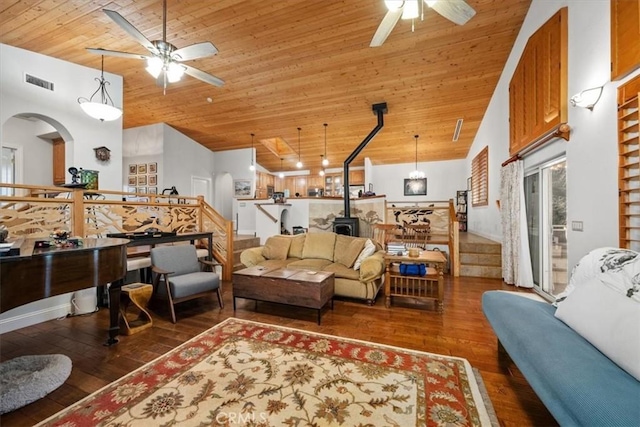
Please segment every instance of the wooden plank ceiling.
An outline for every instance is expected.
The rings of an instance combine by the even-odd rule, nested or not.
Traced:
[[[415,162],[415,134],[419,134],[418,162],[465,158],[529,6],[530,0],[467,0],[477,13],[465,26],[458,26],[425,7],[424,21],[416,20],[413,33],[411,21],[400,20],[382,47],[369,48],[370,40],[387,10],[382,0],[245,0],[224,0],[216,1],[168,0],[167,40],[178,48],[209,40],[220,50],[216,56],[186,63],[223,79],[226,84],[219,89],[188,76],[168,87],[165,94],[146,71],[141,60],[105,56],[105,71],[124,76],[124,128],[165,122],[213,151],[249,148],[254,132],[258,163],[272,172],[294,170],[298,157],[298,130],[300,126],[300,156],[305,168],[317,174],[324,151],[324,123],[327,123],[327,156],[331,167],[341,168],[344,161],[378,123],[371,106],[385,101],[388,106],[384,127],[351,164],[360,167],[367,156],[375,164],[411,163]],[[162,0],[73,0],[4,0],[0,5],[0,39],[2,43],[99,69],[100,57],[84,50],[89,47],[145,54],[149,53],[102,12],[103,8],[117,11],[150,40],[162,40]],[[285,141],[291,148],[282,161],[273,151]],[[457,119],[465,120],[458,142],[451,142]]]

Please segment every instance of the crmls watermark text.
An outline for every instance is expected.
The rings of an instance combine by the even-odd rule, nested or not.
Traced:
[[[232,425],[243,425],[250,421],[255,423],[256,422],[263,422],[267,420],[267,413],[245,413],[225,412],[221,412],[216,415],[216,422],[223,424],[228,423]]]

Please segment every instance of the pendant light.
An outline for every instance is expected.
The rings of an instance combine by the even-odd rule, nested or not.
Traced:
[[[254,133],[251,133],[251,149],[250,154],[251,160],[249,169],[253,172],[256,168],[255,167],[253,158],[254,154]]]
[[[415,170],[409,174],[410,179],[419,179],[424,178],[425,175],[424,172],[418,170],[418,157],[417,153],[418,141],[419,135],[414,135],[415,141]]]
[[[285,175],[284,176],[283,167],[283,158],[280,158],[281,162],[281,169],[278,175],[279,177],[279,178],[283,179]]]
[[[325,163],[324,163],[326,159],[325,157],[322,161],[323,168],[322,166],[322,168],[319,172],[319,176],[321,176],[321,177],[325,175],[325,168],[324,170]],[[322,158],[323,158],[322,154],[321,157]]]
[[[304,166],[303,165],[301,161],[300,142],[300,134],[301,128],[299,127],[297,128],[298,132],[298,154],[299,158],[297,164],[296,162],[296,166],[299,170],[300,169]]]
[[[115,106],[113,101],[107,91],[106,85],[111,84],[104,79],[104,56],[102,56],[101,65],[101,77],[94,79],[100,83],[98,89],[93,93],[89,99],[81,97],[77,100],[84,112],[91,117],[103,121],[112,121],[120,118],[123,111]],[[100,91],[100,99],[95,101],[93,99],[98,93]]]
[[[327,128],[328,124],[324,122],[323,127],[324,125],[324,155],[322,161],[322,166],[325,167],[329,165],[329,162],[327,156]],[[321,176],[324,175],[324,170],[323,170],[321,175]]]

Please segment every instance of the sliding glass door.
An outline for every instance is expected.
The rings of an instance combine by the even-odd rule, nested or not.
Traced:
[[[567,284],[568,277],[567,266],[567,244],[566,233],[567,229],[566,212],[566,159],[563,157],[528,170],[524,179],[527,222],[532,268],[535,288],[540,292],[551,296],[555,296],[564,290]]]

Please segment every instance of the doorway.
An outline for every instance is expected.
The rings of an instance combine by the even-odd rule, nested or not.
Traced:
[[[204,196],[204,200],[207,204],[212,205],[211,200],[212,202],[211,193],[212,182],[211,178],[192,176],[191,179],[191,196],[194,197],[200,195]]]
[[[539,293],[554,297],[565,290],[568,279],[567,245],[566,176],[566,158],[562,157],[530,169],[526,172],[524,181],[526,210],[530,252],[534,283],[534,287]]]

